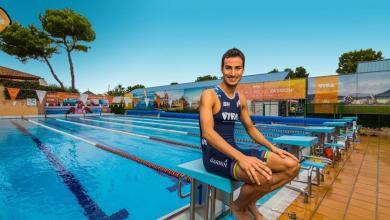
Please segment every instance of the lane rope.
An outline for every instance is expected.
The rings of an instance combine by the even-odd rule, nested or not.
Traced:
[[[140,158],[120,150],[94,142],[78,136],[64,132],[59,130],[34,121],[29,119],[24,119],[29,122],[52,131],[75,139],[84,142],[101,149],[106,151],[120,156],[129,159],[142,165],[146,166],[155,170],[166,174],[174,177],[178,179],[183,177],[184,175],[181,173],[169,169],[153,163],[142,159]],[[190,178],[188,178],[184,179],[188,182],[190,182]]]

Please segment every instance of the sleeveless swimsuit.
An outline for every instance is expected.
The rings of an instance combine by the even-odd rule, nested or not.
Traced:
[[[236,91],[233,98],[229,98],[221,88],[215,86],[214,90],[219,100],[221,107],[218,113],[213,115],[214,125],[214,130],[229,144],[247,156],[254,156],[265,162],[266,162],[268,155],[268,151],[255,149],[242,149],[237,146],[235,142],[234,135],[235,122],[239,120],[241,111],[240,101],[238,92]],[[237,161],[229,157],[208,144],[206,140],[202,138],[202,130],[200,135],[201,139],[201,143],[203,155],[203,163],[207,171],[230,179],[236,179],[235,175],[238,165]],[[199,120],[199,126],[201,125]]]

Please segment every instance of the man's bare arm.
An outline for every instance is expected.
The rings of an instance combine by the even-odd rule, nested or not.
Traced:
[[[240,118],[242,123],[246,130],[248,134],[255,142],[264,146],[268,148],[272,151],[274,150],[275,146],[266,139],[262,134],[255,126],[252,121],[249,114],[248,108],[246,103],[246,99],[244,95],[240,94],[241,111]]]
[[[286,156],[290,157],[295,160],[298,161],[298,159],[294,156],[286,151],[280,149],[276,147],[265,138],[260,131],[256,128],[251,119],[249,113],[248,108],[246,103],[246,99],[244,95],[240,94],[241,112],[240,118],[246,130],[249,135],[255,142],[264,146],[268,148],[273,152],[280,156],[280,157],[285,158]]]
[[[229,157],[238,161],[243,159],[244,155],[233,147],[222,138],[214,129],[213,112],[212,113],[213,106],[216,100],[215,93],[211,90],[205,90],[202,94],[200,100],[200,109],[199,107],[200,114],[200,118],[202,133],[202,138],[206,139],[207,143],[212,146]]]

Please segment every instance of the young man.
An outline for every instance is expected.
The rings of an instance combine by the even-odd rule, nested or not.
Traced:
[[[200,116],[201,142],[203,154],[203,162],[205,167],[208,171],[231,179],[245,182],[241,189],[239,197],[231,205],[231,209],[236,218],[241,219],[262,219],[261,213],[257,210],[256,203],[261,197],[267,193],[280,187],[289,182],[297,175],[300,168],[298,161],[294,156],[287,152],[274,146],[256,129],[251,120],[247,107],[246,100],[244,95],[236,91],[236,88],[243,75],[245,62],[245,58],[243,54],[239,49],[234,48],[229,50],[222,56],[221,69],[223,76],[223,80],[221,84],[215,88],[206,90],[202,93],[200,103]],[[251,138],[257,143],[267,147],[270,151],[258,150],[246,150],[238,148],[234,139],[234,128],[236,120],[240,120]]]

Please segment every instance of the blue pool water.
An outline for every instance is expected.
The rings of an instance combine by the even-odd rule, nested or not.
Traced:
[[[98,216],[110,216],[114,214],[131,219],[155,219],[167,214],[189,203],[189,199],[180,199],[177,195],[177,179],[173,177],[121,156],[101,149],[95,146],[65,135],[57,133],[27,121],[19,119],[2,119],[0,123],[0,219],[86,219]],[[119,117],[89,117],[84,120],[80,118],[61,118],[72,123],[54,119],[30,119],[34,121],[58,130],[120,151],[168,169],[175,171],[178,164],[201,158],[201,150],[185,146],[186,145],[199,146],[199,137],[195,135],[186,135],[178,133],[150,129],[156,128],[200,134],[196,120],[182,119],[156,119],[131,117],[127,118]],[[159,141],[103,130],[98,128],[104,128],[144,135],[161,139]],[[254,143],[239,143],[239,147],[253,147]],[[172,145],[161,140],[180,142],[184,145]],[[186,185],[184,190],[189,191],[189,185]],[[144,127],[131,127],[136,125]],[[120,119],[115,121],[109,119]],[[111,124],[106,122],[116,122]]]

